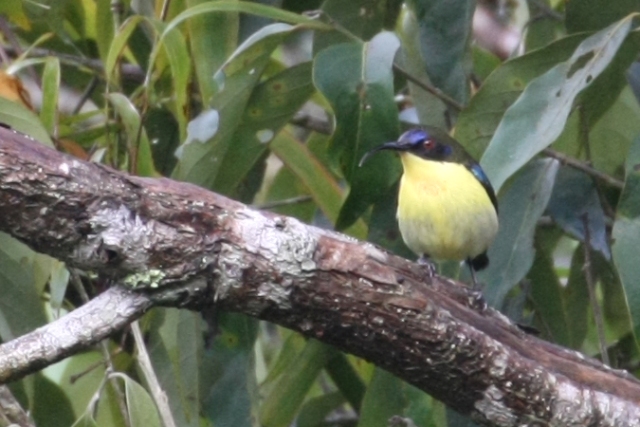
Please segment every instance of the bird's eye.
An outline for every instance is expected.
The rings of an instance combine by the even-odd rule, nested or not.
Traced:
[[[427,139],[423,141],[423,148],[426,150],[431,150],[435,148],[435,141],[431,139]]]

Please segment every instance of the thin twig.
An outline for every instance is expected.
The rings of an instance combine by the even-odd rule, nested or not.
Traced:
[[[584,252],[584,264],[583,268],[587,285],[589,295],[597,331],[599,346],[603,363],[610,366],[610,362],[607,349],[602,311],[597,300],[594,279],[593,280],[592,263],[590,249],[590,235],[588,217],[588,213],[585,212],[582,217],[585,235]]]
[[[150,360],[138,321],[131,323],[131,328],[136,345],[137,351],[137,360],[157,407],[165,427],[176,427],[168,401],[167,395],[161,387]]]
[[[594,177],[611,186],[621,189],[624,187],[624,182],[595,169],[586,163],[578,160],[557,151],[547,148],[541,152],[548,156],[556,159],[567,165],[584,172]]]
[[[312,200],[312,197],[308,195],[303,195],[301,196],[291,197],[291,198],[273,201],[267,202],[263,204],[252,206],[256,209],[264,210],[268,210],[273,209],[279,207],[292,205],[307,202]]]
[[[110,381],[115,392],[116,393],[119,409],[127,427],[131,427],[131,421],[129,418],[124,394],[115,378],[110,378]],[[90,299],[84,287],[79,274],[75,269],[70,269],[70,276],[72,284],[80,296],[83,302],[87,303]],[[100,348],[107,371],[115,372],[113,361],[106,340],[102,340],[100,343]],[[92,367],[88,367],[91,368],[79,374],[83,375],[95,368]],[[78,379],[71,377],[74,381]]]
[[[169,8],[171,1],[169,0],[164,0],[159,18],[161,21],[165,21],[168,13]]]
[[[23,427],[35,427],[35,424],[26,411],[22,407],[9,388],[5,385],[0,385],[0,424]]]
[[[443,92],[439,89],[417,78],[409,73],[398,65],[394,63],[393,68],[394,72],[395,71],[406,79],[435,96],[457,111],[464,110],[465,106]]]
[[[41,48],[31,48],[27,57],[34,58],[38,58],[52,56],[57,58],[64,64],[86,68],[87,70],[104,77],[105,76],[104,67],[102,61],[95,59],[85,58],[78,56]],[[121,64],[122,77],[129,81],[140,83],[144,80],[144,73],[139,66],[132,64]],[[14,48],[9,46],[3,46],[4,50],[10,55],[14,56],[18,56],[21,52]]]
[[[295,114],[293,118],[289,122],[293,124],[325,135],[331,135],[332,131],[332,128],[330,124],[327,120],[319,119],[301,111]]]
[[[86,102],[91,96],[93,92],[96,88],[98,84],[98,78],[95,76],[93,76],[81,96],[78,102],[72,111],[72,115],[76,115],[79,113]]]

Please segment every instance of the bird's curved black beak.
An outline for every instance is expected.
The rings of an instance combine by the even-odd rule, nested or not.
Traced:
[[[362,167],[363,164],[374,154],[380,151],[385,150],[403,150],[402,146],[396,141],[388,142],[376,147],[364,154],[357,167]]]

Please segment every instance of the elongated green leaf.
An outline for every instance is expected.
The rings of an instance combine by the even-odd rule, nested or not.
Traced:
[[[589,232],[589,245],[595,250],[599,250],[608,260],[610,256],[610,250],[607,236],[604,212],[593,180],[585,173],[569,167],[562,167],[558,172],[552,196],[548,205],[548,212],[554,220],[564,231],[585,243],[585,221],[587,221]]]
[[[33,400],[33,409],[30,414],[38,426],[47,427],[56,427],[62,425],[71,425],[75,419],[69,398],[64,392],[62,388],[40,372],[35,374],[35,381],[34,388],[35,392]]]
[[[617,269],[625,294],[627,304],[631,317],[635,336],[637,341],[640,333],[640,264],[637,258],[637,248],[640,241],[640,171],[638,167],[640,163],[640,137],[634,141],[627,158],[625,186],[619,200],[616,218],[612,232],[613,241],[612,250],[613,259]]]
[[[516,171],[554,141],[561,133],[568,117],[575,97],[593,81],[612,61],[622,43],[632,29],[633,15],[591,36],[582,42],[568,61],[559,64],[546,73],[529,84],[519,99],[507,111],[481,161],[481,165],[487,173],[495,189],[499,190],[506,180]]]
[[[369,0],[351,0],[347,2],[340,0],[323,0],[321,8],[322,12],[330,21],[335,23],[346,30],[356,38],[366,41],[371,39],[383,29],[383,25],[385,21],[386,6],[381,8],[382,3]],[[315,53],[318,53],[326,48],[339,43],[352,42],[353,38],[339,31],[332,31],[330,32],[323,32],[314,34],[313,47]]]
[[[130,154],[135,155],[136,163],[136,173],[141,176],[159,176],[154,167],[150,144],[145,130],[142,125],[140,116],[136,108],[127,97],[120,93],[110,93],[107,97],[121,118],[124,125],[127,137]]]
[[[175,101],[175,113],[180,129],[180,140],[184,140],[186,136],[186,128],[188,119],[190,118],[189,113],[188,85],[191,74],[191,60],[185,39],[181,33],[177,31],[173,31],[165,34],[161,41],[153,48],[157,51],[160,47],[164,47],[171,69],[171,76],[173,84],[173,93]],[[150,20],[159,34],[166,26],[159,21]],[[149,65],[149,73],[155,62],[151,61]],[[151,89],[151,85],[147,85],[147,90]]]
[[[12,129],[30,136],[36,140],[53,148],[53,144],[47,131],[42,125],[38,117],[31,111],[19,103],[11,101],[0,96],[0,122],[9,125]]]
[[[329,25],[324,23],[302,15],[293,13],[277,8],[250,2],[221,0],[203,3],[186,10],[174,18],[168,25],[163,33],[162,37],[183,22],[192,17],[198,16],[203,14],[217,12],[238,12],[261,16],[267,18],[292,24],[299,24],[309,29],[326,30],[328,31],[334,29]]]
[[[90,411],[86,411],[81,417],[76,420],[72,426],[73,427],[98,427],[98,426]]]
[[[355,411],[359,412],[366,390],[363,382],[345,355],[341,353],[332,358],[325,368],[325,369],[340,391],[343,399],[346,399]]]
[[[376,368],[372,379],[367,389],[362,405],[360,419],[358,423],[358,427],[387,427],[389,419],[395,415],[402,415],[406,404],[403,394],[403,382],[396,377],[380,368]]]
[[[119,373],[115,375],[124,381],[125,385],[125,394],[129,419],[132,427],[160,427],[161,425],[157,409],[150,395],[143,387],[128,376],[124,374]]]
[[[54,310],[59,310],[62,306],[63,302],[69,282],[70,275],[64,263],[56,260],[52,260],[50,269],[51,273],[51,277],[49,283],[50,292],[51,296],[50,301],[51,308]]]
[[[344,403],[345,399],[340,392],[333,392],[309,400],[303,407],[296,421],[296,425],[299,427],[317,427],[323,425],[326,417],[334,410],[340,407]]]
[[[571,260],[570,269],[566,287],[564,288],[562,296],[566,312],[566,322],[569,333],[570,346],[574,348],[579,348],[587,335],[589,323],[588,318],[590,305],[584,267],[584,248],[580,245],[576,249]]]
[[[572,348],[578,347],[581,343],[576,343],[572,340],[573,336],[568,319],[568,311],[563,297],[562,286],[554,268],[552,256],[536,245],[534,263],[527,276],[532,282],[530,297],[533,303],[536,319],[541,325],[540,329],[544,337],[564,346]]]
[[[428,84],[432,84],[426,69],[425,60],[421,51],[419,22],[412,8],[404,8],[400,18],[396,31],[401,41],[401,61],[403,69],[411,75]],[[446,106],[439,98],[410,81],[408,84],[412,99],[419,117],[419,124],[434,126],[445,129],[447,128]]]
[[[45,62],[42,79],[42,87],[43,91],[42,100],[42,107],[40,113],[40,117],[43,125],[50,135],[54,135],[57,133],[58,117],[58,104],[60,84],[60,63],[57,57],[48,57]]]
[[[237,44],[237,38],[239,22],[238,15],[232,12],[228,12],[224,14],[202,14],[193,16],[187,21],[190,49],[194,59],[193,63],[196,73],[202,101],[205,105],[210,103],[215,89],[213,78],[215,71],[219,69],[225,61],[232,53]],[[187,0],[186,5],[190,8],[198,6],[206,2],[202,0]]]
[[[41,297],[42,287],[48,278],[51,264],[48,257],[36,253],[22,243],[3,233],[0,233],[0,295],[0,336],[4,342],[25,334],[47,323],[47,319]]]
[[[567,60],[578,45],[587,36],[583,34],[563,38],[542,49],[530,52],[525,55],[509,60],[496,69],[487,79],[476,94],[471,99],[468,106],[460,114],[455,129],[455,136],[475,159],[479,159],[493,136],[506,110],[516,101],[530,81],[546,72],[559,62]]]
[[[627,87],[620,95],[618,99],[592,129],[589,135],[591,158],[594,167],[603,172],[616,176],[622,177],[626,160],[626,156],[632,143],[640,132],[640,121],[636,119],[640,116],[640,106],[632,94],[631,90]],[[569,153],[576,155],[581,147],[577,146],[575,154]]]
[[[309,151],[305,146],[288,134],[283,132],[270,143],[270,149],[293,173],[297,175],[308,189],[314,200],[323,212],[332,222],[337,220],[343,200],[342,190],[330,173]],[[363,239],[366,235],[366,226],[360,219],[346,231],[355,237]]]
[[[533,264],[535,252],[533,245],[533,240],[537,222],[544,211],[551,195],[559,163],[554,160],[546,159],[533,162],[517,175],[499,198],[500,213],[499,217],[500,227],[495,241],[489,249],[488,254],[490,261],[488,268],[479,273],[480,280],[488,285],[483,293],[488,303],[495,307],[500,307],[505,296],[511,288],[523,279]]]
[[[98,351],[92,351],[72,356],[61,363],[59,367],[62,371],[59,375],[59,383],[69,398],[79,423],[83,417],[87,421],[87,414],[94,411],[96,404],[98,409],[95,423],[100,426],[118,426],[124,423],[110,383],[99,396],[99,401],[94,401],[106,375],[103,357]],[[121,368],[125,366],[122,359],[128,357],[122,353],[113,359],[116,367]],[[46,369],[50,370],[59,365],[54,365]]]
[[[377,35],[368,43],[346,43],[333,46],[322,51],[316,57],[314,63],[314,82],[316,86],[330,102],[336,117],[336,128],[332,143],[332,155],[340,160],[344,174],[350,185],[350,192],[336,223],[336,228],[342,229],[350,225],[365,212],[398,177],[399,168],[397,163],[392,163],[384,156],[376,156],[361,169],[357,168],[359,161],[366,152],[378,145],[396,138],[399,131],[398,114],[394,101],[392,65],[395,54],[399,46],[398,39],[391,33],[384,32]],[[381,170],[388,171],[380,174]]]
[[[298,412],[311,386],[327,362],[336,354],[337,350],[316,340],[309,340],[305,348],[289,368],[280,378],[270,394],[266,398],[261,409],[260,424],[266,427],[286,427],[290,425]]]
[[[200,384],[192,378],[198,378],[202,353],[202,331],[198,314],[175,309],[158,309],[150,317],[151,324],[149,328],[148,351],[157,377],[164,392],[166,393],[173,417],[178,425],[186,427],[197,427],[199,423],[199,398]]]
[[[469,96],[468,71],[465,64],[468,60],[471,29],[471,23],[475,9],[475,4],[466,0],[411,0],[406,3],[413,9],[419,22],[420,46],[430,80],[439,88],[462,104],[466,104]]]
[[[573,0],[566,3],[566,27],[569,32],[590,31],[596,31],[621,19],[633,12],[640,12],[640,5],[637,0],[619,0],[612,2],[605,0]]]
[[[126,20],[120,27],[112,39],[104,66],[105,70],[105,75],[108,82],[114,78],[114,74],[118,60],[118,59],[124,50],[131,35],[139,23],[143,21],[145,18],[139,15],[134,15]]]
[[[213,425],[243,427],[253,427],[258,416],[258,398],[255,368],[255,343],[257,331],[257,321],[242,315],[224,313],[217,315],[216,327],[218,332],[210,346],[205,351],[200,368],[202,379],[201,389],[202,397],[202,412],[210,421]]]
[[[288,68],[256,86],[247,104],[241,121],[231,140],[229,148],[220,167],[214,186],[215,190],[224,194],[232,195],[238,184],[247,174],[268,148],[268,143],[279,133],[282,128],[309,98],[314,90],[311,78],[311,63],[307,62]]]
[[[295,28],[285,24],[274,24],[264,28],[244,42],[216,74],[214,78],[218,86],[217,92],[212,101],[211,109],[204,112],[189,123],[187,140],[177,153],[179,160],[173,174],[174,178],[195,183],[208,188],[212,188],[218,175],[225,156],[241,121],[249,99],[272,53]]]

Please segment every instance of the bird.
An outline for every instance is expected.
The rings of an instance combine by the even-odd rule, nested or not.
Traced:
[[[465,261],[470,270],[474,290],[478,288],[475,272],[488,266],[487,250],[498,232],[498,204],[494,189],[484,171],[454,138],[440,128],[422,126],[405,131],[396,141],[385,143],[372,149],[362,157],[359,166],[363,165],[370,156],[383,150],[398,151],[403,167],[398,196],[397,221],[404,243],[419,256],[418,262],[428,265],[433,274],[434,268],[431,259]]]

